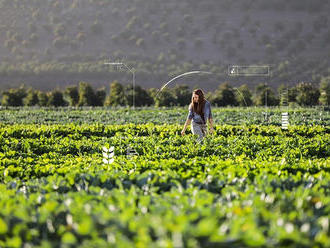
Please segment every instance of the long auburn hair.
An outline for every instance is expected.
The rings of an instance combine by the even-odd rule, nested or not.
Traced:
[[[189,106],[189,109],[191,109],[196,113],[200,115],[203,119],[204,121],[204,108],[206,100],[204,96],[204,94],[202,90],[201,89],[197,89],[195,90],[194,90],[192,95],[191,102]],[[195,94],[199,96],[198,101],[196,104],[193,100],[193,95]]]

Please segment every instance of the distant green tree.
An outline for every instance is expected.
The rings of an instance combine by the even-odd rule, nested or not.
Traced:
[[[137,97],[138,97],[138,101],[136,102],[137,106],[150,106],[154,104],[154,100],[151,96],[148,91],[139,86],[137,86],[135,90]]]
[[[69,86],[65,89],[64,94],[64,96],[67,101],[68,101],[70,107],[71,106],[76,106],[78,104],[79,100],[79,96],[78,87],[76,86]]]
[[[227,82],[221,84],[215,92],[215,93],[211,99],[209,100],[213,101],[211,102],[219,106],[229,106],[227,105],[233,106],[237,105],[237,102],[235,96],[234,90],[231,85]]]
[[[187,105],[191,102],[191,98],[192,94],[191,90],[190,90],[188,85],[175,85],[172,89],[173,95],[175,99],[176,104],[174,105],[185,106]]]
[[[134,88],[134,100],[135,106],[149,106],[153,104],[154,103],[153,99],[145,89],[138,85],[137,84]],[[124,88],[126,103],[127,105],[132,106],[133,106],[133,86],[130,84],[125,87]]]
[[[38,100],[38,105],[41,106],[47,106],[48,104],[48,96],[45,92],[39,91],[37,92]]]
[[[148,95],[153,99],[153,104],[158,91],[158,89],[154,88],[148,88],[147,91]]]
[[[256,94],[254,97],[254,101],[255,105],[260,106],[266,106],[264,105],[271,106],[275,106],[279,104],[279,101],[274,92],[270,87],[263,83],[260,84],[256,86]]]
[[[95,95],[95,101],[94,106],[104,106],[104,104],[106,96],[106,92],[104,87],[101,88],[96,90]]]
[[[326,105],[329,106],[330,104],[330,77],[324,77],[321,79],[320,86],[320,98],[319,100],[322,105]]]
[[[26,96],[23,100],[24,105],[27,106],[33,106],[38,105],[39,101],[38,96],[38,92],[31,88],[30,87],[27,91],[27,95]]]
[[[6,90],[2,92],[2,96],[1,105],[4,106],[23,106],[23,100],[26,96],[26,90],[24,86],[18,87],[20,88]]]
[[[80,82],[79,85],[79,95],[78,106],[95,106],[95,94],[93,88],[86,82]]]
[[[296,86],[290,87],[286,85],[282,84],[278,87],[278,88],[279,104],[282,106],[286,105],[284,104],[290,105],[290,103],[292,103],[296,102],[296,98],[298,93],[297,91],[297,87]]]
[[[320,96],[320,92],[318,88],[314,87],[311,83],[302,82],[297,85],[297,89],[298,93],[296,99],[298,104],[302,106],[314,106],[318,104],[319,96]]]
[[[105,104],[105,106],[122,106],[126,104],[126,101],[124,92],[124,88],[121,84],[116,81],[115,81],[110,84],[110,92],[106,99]]]
[[[289,90],[289,104],[290,102],[292,103],[298,101],[296,100],[298,93],[298,91],[297,86],[292,86],[294,87],[290,87]]]
[[[235,92],[235,97],[237,102],[239,106],[251,106],[253,104],[251,91],[250,90],[247,84],[242,84]]]
[[[66,106],[66,103],[63,97],[63,93],[60,90],[56,89],[55,90],[48,93],[48,105],[51,106],[59,107],[60,106]]]
[[[166,88],[160,92],[159,93],[157,96],[157,97],[154,98],[155,104],[156,107],[167,106],[175,106],[176,104],[176,100],[172,93],[172,91]]]

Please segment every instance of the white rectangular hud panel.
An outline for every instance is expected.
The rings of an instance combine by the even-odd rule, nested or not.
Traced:
[[[231,76],[270,76],[270,66],[266,65],[242,65],[232,65],[228,66],[228,75]]]

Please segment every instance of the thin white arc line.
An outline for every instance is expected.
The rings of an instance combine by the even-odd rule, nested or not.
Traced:
[[[192,72],[187,72],[179,75],[173,78],[162,86],[161,89],[157,92],[156,97],[157,99],[158,94],[169,84],[175,80],[179,78],[187,75],[196,74],[212,74],[211,72],[201,71],[190,71]]]

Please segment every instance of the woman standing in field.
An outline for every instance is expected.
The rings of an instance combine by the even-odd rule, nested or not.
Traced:
[[[187,127],[191,122],[191,127],[192,133],[198,135],[198,139],[201,140],[204,138],[207,133],[207,127],[206,125],[208,120],[209,124],[210,131],[212,134],[214,130],[213,127],[213,122],[211,110],[211,106],[210,102],[205,99],[203,91],[200,89],[196,89],[198,90],[194,90],[192,96],[192,100],[189,106],[189,111],[186,122],[185,122],[183,130],[181,132],[182,135],[184,135]]]

